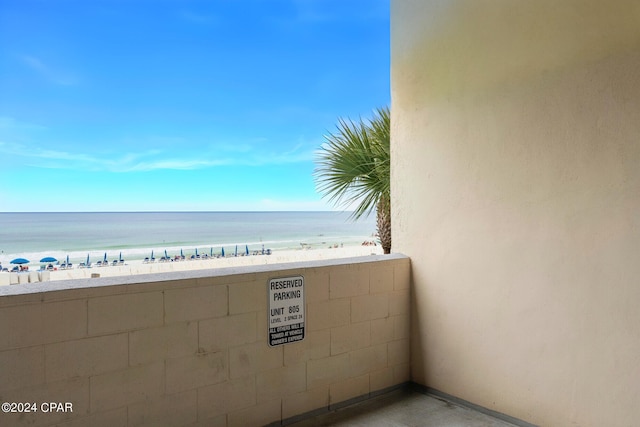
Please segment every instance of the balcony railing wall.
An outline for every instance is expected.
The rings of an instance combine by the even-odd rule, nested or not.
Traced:
[[[280,422],[398,385],[409,380],[409,258],[394,255],[231,269],[32,284],[0,287],[0,401],[35,404],[36,413],[0,413],[0,425],[187,425],[254,426]],[[303,275],[306,297],[305,340],[270,348],[267,343],[267,283],[270,278]],[[67,406],[56,406],[56,412],[44,412],[47,402],[71,403],[72,413]]]

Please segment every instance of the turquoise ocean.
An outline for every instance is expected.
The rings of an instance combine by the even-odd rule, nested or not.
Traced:
[[[41,258],[52,256],[63,262],[67,257],[75,264],[86,260],[88,254],[92,262],[102,260],[106,254],[109,261],[121,257],[126,260],[146,258],[153,252],[157,259],[166,253],[172,257],[182,252],[187,257],[196,253],[218,255],[224,247],[226,255],[233,254],[237,244],[239,252],[244,252],[247,245],[251,252],[266,249],[278,250],[310,248],[322,248],[337,245],[351,246],[359,245],[366,240],[375,240],[372,236],[375,232],[375,216],[353,221],[347,212],[109,212],[93,213],[0,213],[0,264],[7,268],[11,260],[19,257],[28,259],[31,265],[38,265]]]

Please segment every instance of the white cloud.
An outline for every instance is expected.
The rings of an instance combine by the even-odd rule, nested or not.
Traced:
[[[10,143],[3,142],[0,146],[0,152],[24,159],[24,163],[30,166],[48,169],[65,169],[99,171],[106,171],[115,173],[146,172],[157,170],[191,170],[204,169],[219,166],[259,166],[297,163],[311,161],[313,157],[313,150],[302,150],[304,144],[300,143],[285,151],[266,152],[262,149],[246,148],[235,150],[212,150],[208,152],[194,152],[177,154],[174,150],[165,150],[153,149],[145,151],[118,154],[102,152],[93,153],[46,149],[28,146],[24,144]],[[219,151],[224,151],[224,156],[219,155]]]
[[[217,18],[213,15],[205,14],[196,12],[189,10],[182,10],[180,13],[180,17],[185,20],[193,23],[200,24],[208,24],[214,22]]]
[[[26,65],[46,80],[57,85],[68,86],[75,85],[78,80],[69,73],[45,63],[40,58],[30,55],[22,55],[21,58]]]
[[[11,130],[9,131],[18,130],[44,130],[47,128],[37,124],[26,122],[20,121],[12,117],[4,116],[0,116],[0,130]]]

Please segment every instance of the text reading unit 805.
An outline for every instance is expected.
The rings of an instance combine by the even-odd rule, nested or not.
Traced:
[[[304,288],[304,279],[301,275],[292,277],[276,278],[268,280],[268,315],[269,345],[274,346],[297,342],[303,340],[305,335],[305,311]]]

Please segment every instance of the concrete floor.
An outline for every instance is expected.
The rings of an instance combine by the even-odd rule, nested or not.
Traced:
[[[456,404],[435,396],[407,390],[398,390],[387,394],[334,411],[287,425],[291,427],[317,427],[322,426],[365,427],[476,427],[512,427],[516,425]]]

